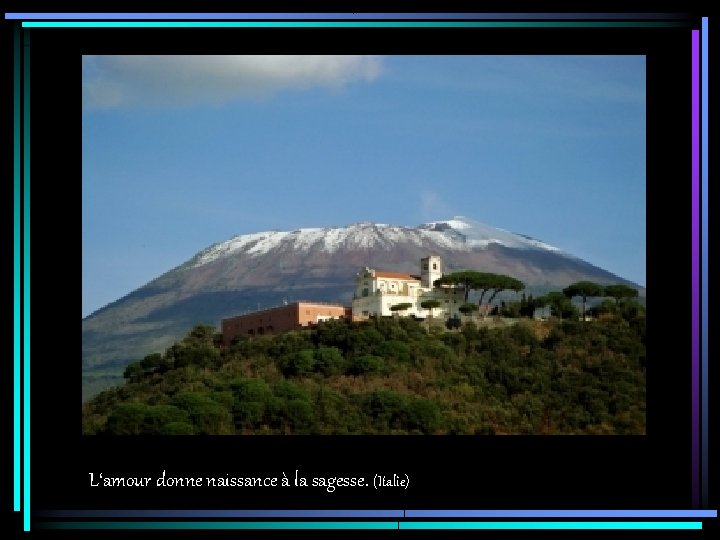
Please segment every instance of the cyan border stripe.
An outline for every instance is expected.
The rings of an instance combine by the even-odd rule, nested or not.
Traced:
[[[463,529],[486,530],[641,530],[645,529],[658,530],[702,529],[702,522],[622,522],[554,522],[545,521],[541,522],[401,522],[399,528],[406,530],[452,530]]]
[[[15,25],[14,32],[13,101],[14,99],[13,120],[14,145],[13,152],[13,167],[14,171],[13,232],[14,259],[13,270],[13,311],[14,315],[13,330],[13,354],[14,358],[13,381],[13,459],[14,463],[13,486],[13,508],[15,512],[21,511],[21,379],[21,227],[21,164],[20,154],[21,136],[20,129],[21,123],[20,78],[21,52],[19,27]]]
[[[377,28],[463,28],[467,27],[482,28],[569,28],[591,27],[604,28],[671,27],[688,27],[688,22],[674,21],[550,21],[546,22],[524,21],[356,21],[187,21],[62,21],[22,21],[22,27],[27,28],[326,28],[358,28],[362,27]]]
[[[692,102],[691,107],[691,153],[691,170],[692,238],[692,246],[691,250],[692,258],[691,270],[692,296],[691,308],[692,342],[691,372],[692,396],[691,433],[692,437],[691,446],[691,468],[692,506],[698,509],[700,500],[700,349],[700,220],[699,137],[700,133],[699,102],[700,63],[699,30],[692,30],[691,35],[692,64],[691,73]]]
[[[23,86],[24,84],[23,103],[24,112],[23,119],[23,236],[23,525],[24,531],[30,531],[30,380],[30,56],[29,37],[28,33],[24,32],[25,43],[23,48],[24,58]]]
[[[281,521],[259,522],[245,522],[241,521],[221,522],[206,521],[200,522],[171,522],[36,522],[36,528],[57,529],[90,529],[113,530],[127,529],[140,530],[292,530],[398,530],[398,521],[388,521],[374,522],[370,521],[350,522],[285,522]]]
[[[702,185],[701,201],[702,229],[701,233],[702,243],[702,265],[701,269],[702,281],[702,344],[701,348],[702,360],[702,409],[701,413],[702,421],[701,429],[702,439],[701,462],[702,479],[701,492],[701,502],[703,507],[708,507],[708,439],[709,435],[708,418],[708,313],[708,156],[708,17],[702,17],[702,77],[701,86],[702,105],[701,109],[702,117],[701,122],[702,128],[701,139],[702,161],[701,179]]]
[[[208,19],[221,20],[295,20],[299,19],[326,20],[343,19],[347,20],[368,19],[434,20],[441,19],[464,20],[473,19],[498,20],[559,20],[634,19],[644,20],[661,19],[683,19],[688,16],[680,13],[5,13],[5,19],[14,20],[82,20],[93,19],[102,20],[133,19],[148,20],[204,20]]]

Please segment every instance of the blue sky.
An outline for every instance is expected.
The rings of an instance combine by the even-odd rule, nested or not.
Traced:
[[[645,286],[645,57],[637,56],[156,57],[87,56],[83,58],[83,318],[183,262],[208,245],[244,233],[323,226],[341,226],[362,220],[410,226],[458,215],[537,238]]]

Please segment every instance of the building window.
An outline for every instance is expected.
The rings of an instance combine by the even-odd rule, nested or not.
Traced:
[[[437,270],[437,264],[435,263],[433,263],[433,270]]]
[[[365,297],[369,296],[369,290],[368,288],[364,288],[362,291],[362,296]]]

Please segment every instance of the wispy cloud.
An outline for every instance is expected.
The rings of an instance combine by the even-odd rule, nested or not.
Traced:
[[[210,56],[204,55],[182,56],[128,56],[115,55],[111,56],[83,56],[83,105],[90,108],[103,108],[142,105],[184,106],[198,104],[219,104],[240,99],[268,97],[282,90],[320,87],[339,89],[354,82],[373,81],[382,71],[382,60],[374,56]]]
[[[525,56],[521,55],[505,56],[474,56],[473,69],[469,69],[464,58],[448,57],[447,70],[441,78],[436,77],[430,72],[424,72],[420,67],[410,76],[409,83],[431,85],[438,88],[477,93],[485,98],[501,97],[511,99],[531,97],[536,100],[551,98],[575,101],[582,103],[645,103],[645,76],[646,66],[645,57],[640,55],[614,56],[587,55],[577,56]]]
[[[420,191],[420,205],[421,219],[425,221],[440,219],[446,219],[452,217],[454,214],[450,206],[442,199],[438,193],[432,190],[426,188]]]
[[[540,98],[544,96],[556,96],[562,99],[619,103],[641,103],[645,101],[645,56],[602,56],[588,55],[584,56],[528,57],[522,56],[510,57],[508,61],[494,66],[495,83],[503,91],[514,91],[518,93],[529,93]]]

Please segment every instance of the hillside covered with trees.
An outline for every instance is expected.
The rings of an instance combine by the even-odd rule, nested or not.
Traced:
[[[223,350],[213,327],[199,326],[163,354],[152,354],[126,368],[126,385],[103,392],[83,406],[83,434],[606,434],[645,434],[645,310],[636,300],[617,297],[593,310],[594,320],[578,320],[571,304],[563,304],[561,299],[544,299],[554,316],[542,321],[521,315],[532,315],[532,299],[502,307],[505,325],[494,329],[485,325],[488,319],[471,314],[449,329],[439,320],[417,321],[408,317],[381,318],[359,323],[337,320],[327,321],[316,328],[275,335],[241,338]]]

